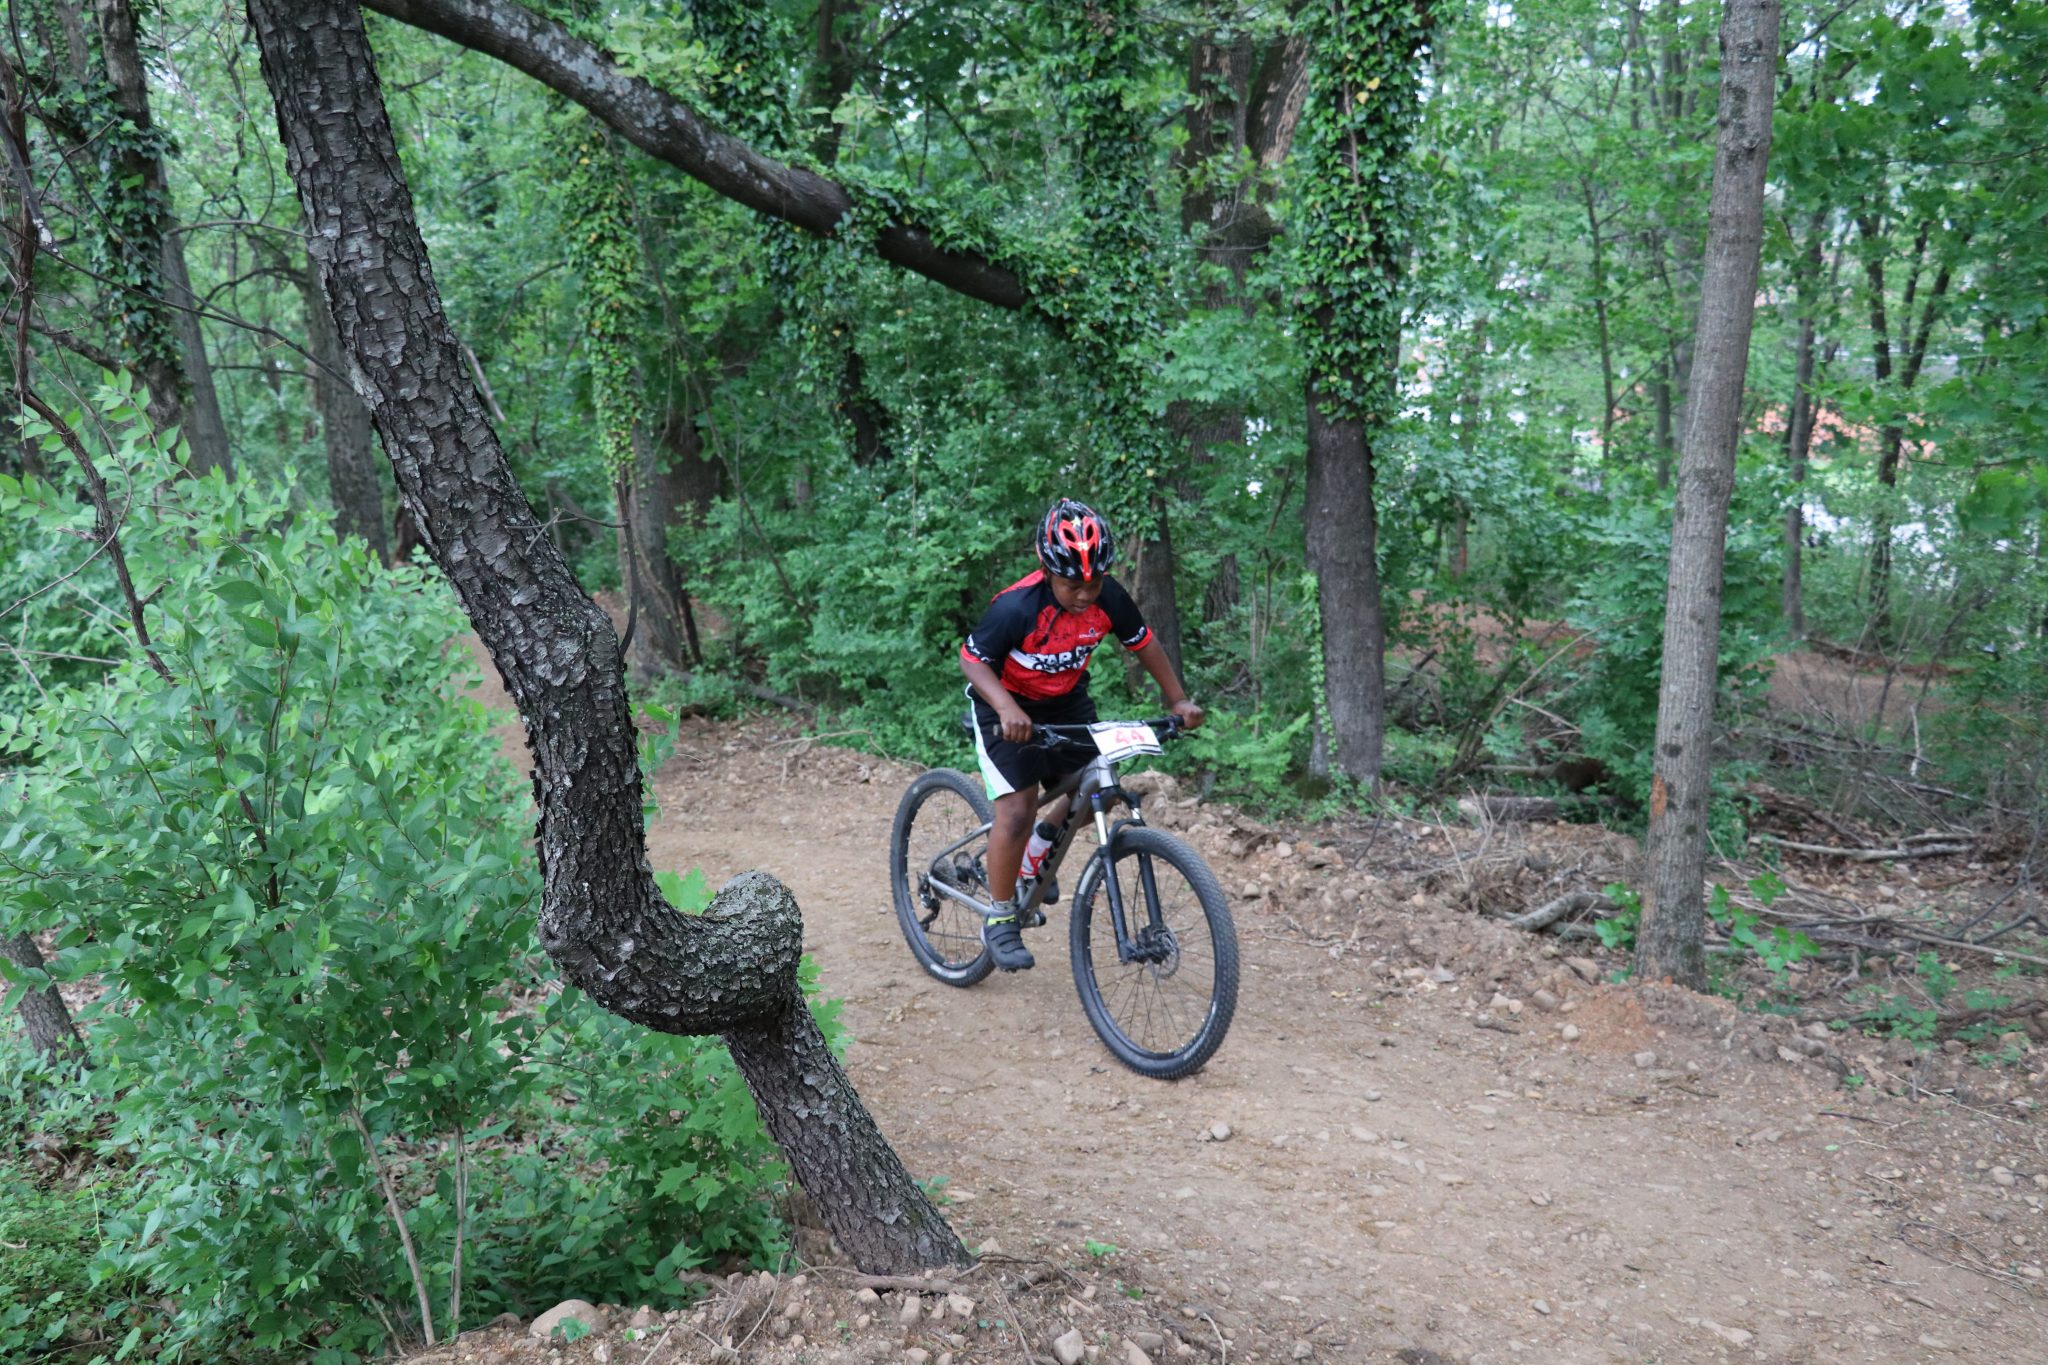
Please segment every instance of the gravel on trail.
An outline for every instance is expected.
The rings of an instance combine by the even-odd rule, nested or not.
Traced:
[[[1168,1085],[1126,1072],[1095,1039],[1074,996],[1061,913],[1030,936],[1039,967],[956,991],[924,975],[903,943],[889,899],[886,841],[898,797],[916,768],[802,739],[771,724],[686,720],[658,780],[648,851],[656,869],[700,868],[713,884],[754,867],[781,877],[798,897],[825,994],[843,999],[850,1072],[879,1123],[919,1178],[936,1179],[967,1245],[1003,1248],[947,1291],[858,1302],[822,1231],[798,1238],[811,1263],[713,1285],[706,1303],[629,1340],[623,1305],[609,1331],[548,1345],[508,1325],[441,1349],[438,1359],[704,1360],[965,1365],[973,1360],[1118,1365],[1171,1361],[1855,1361],[2048,1359],[2047,1161],[2033,1115],[2048,1054],[2028,1050],[2010,1103],[1881,1093],[1914,1063],[1875,1044],[1794,1051],[1791,1025],[1671,988],[1609,985],[1611,964],[1453,908],[1427,830],[1410,822],[1376,849],[1314,846],[1317,830],[1275,831],[1151,778],[1147,817],[1193,841],[1231,889],[1245,967],[1236,1022],[1222,1050],[1197,1076]],[[1844,1087],[1849,1066],[1877,1082]],[[1561,825],[1560,841],[1601,837]]]

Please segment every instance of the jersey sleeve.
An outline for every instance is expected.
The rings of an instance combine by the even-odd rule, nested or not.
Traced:
[[[1120,642],[1128,649],[1139,649],[1151,639],[1151,634],[1135,601],[1116,579],[1112,578],[1105,583],[1099,602],[1108,616],[1112,630]]]
[[[1010,653],[1022,644],[1032,625],[1030,614],[1023,600],[1028,594],[1012,589],[996,596],[968,636],[961,649],[962,659],[975,659],[1000,672]]]

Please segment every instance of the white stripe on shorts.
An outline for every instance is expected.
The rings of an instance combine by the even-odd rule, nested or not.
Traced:
[[[970,709],[970,719],[974,733],[977,753],[986,793],[992,801],[1016,790],[1002,774],[993,762],[987,750],[982,727],[974,713]]]

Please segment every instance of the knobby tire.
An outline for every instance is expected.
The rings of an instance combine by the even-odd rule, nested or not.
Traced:
[[[1225,893],[1200,855],[1173,835],[1147,827],[1124,825],[1112,836],[1113,863],[1104,849],[1092,856],[1077,889],[1070,920],[1070,955],[1077,989],[1090,1023],[1114,1056],[1132,1070],[1156,1079],[1178,1079],[1198,1071],[1221,1046],[1234,1014],[1240,972],[1236,936]],[[1176,1046],[1162,1047],[1137,1040],[1116,1016],[1117,1004],[1135,1005],[1145,989],[1148,967],[1118,962],[1115,935],[1104,884],[1105,875],[1118,875],[1130,931],[1135,934],[1148,917],[1140,874],[1140,856],[1150,858],[1162,900],[1177,875],[1194,894],[1207,935],[1207,956],[1212,966],[1212,986],[1198,1024]],[[1186,958],[1176,969],[1193,965],[1200,944],[1185,943]],[[1169,980],[1152,971],[1150,984],[1156,987]]]
[[[920,919],[929,912],[918,895],[917,879],[927,868],[912,866],[911,839],[918,833],[920,813],[952,832],[932,842],[941,847],[974,825],[992,822],[994,812],[979,783],[960,771],[934,768],[915,779],[904,792],[893,824],[890,843],[890,868],[893,897],[900,927],[911,950],[928,974],[945,984],[965,988],[983,981],[995,967],[991,955],[979,940],[981,916],[958,902],[944,902],[929,932]],[[975,952],[968,956],[949,930],[972,922]],[[959,800],[972,812],[972,820],[945,820],[944,808]],[[978,845],[985,858],[986,838]],[[949,932],[937,932],[945,924]]]

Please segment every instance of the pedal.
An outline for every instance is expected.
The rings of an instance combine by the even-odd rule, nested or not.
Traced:
[[[1020,919],[1021,926],[1029,928],[1042,927],[1047,923],[1047,916],[1043,908],[1035,908]]]

